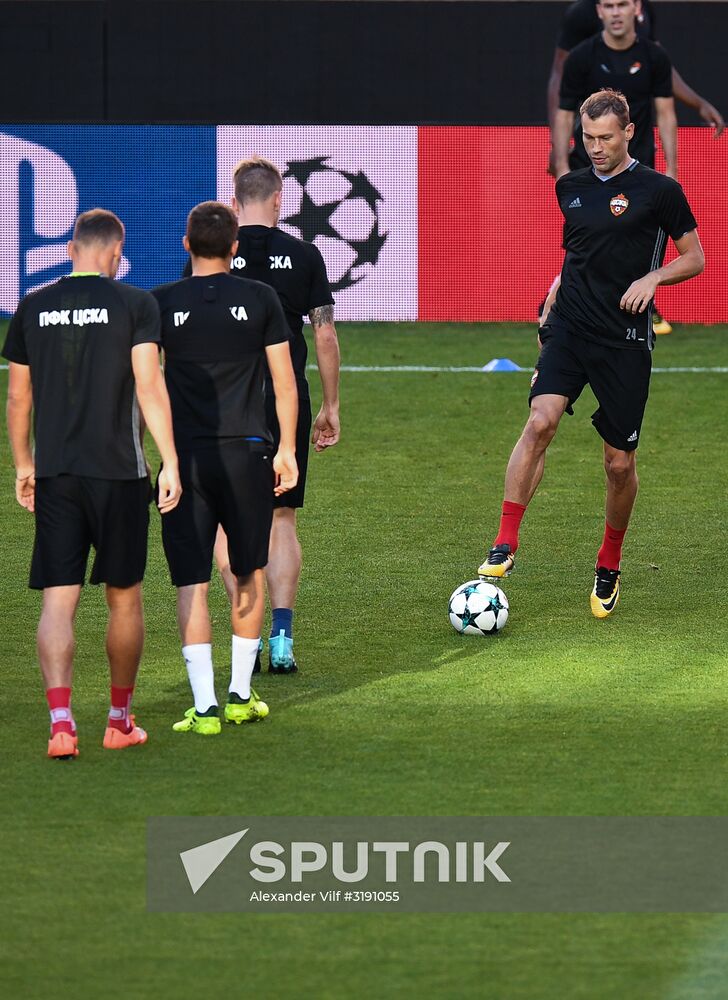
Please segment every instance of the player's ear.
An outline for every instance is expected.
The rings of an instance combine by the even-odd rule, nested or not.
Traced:
[[[73,252],[74,244],[73,240],[69,240],[67,244],[67,252],[69,259],[73,259]]]
[[[231,247],[230,254],[231,257],[234,257],[236,254],[238,249],[239,241],[236,239],[233,243]]]
[[[183,246],[186,252],[190,254],[190,246],[188,237],[185,233],[182,240]]]
[[[634,123],[630,122],[625,129],[625,133],[627,141],[631,141],[634,135],[635,128]]]
[[[231,206],[236,215],[240,213],[240,207],[234,194],[231,200]]]
[[[108,263],[103,269],[106,274],[111,278],[115,278],[118,271],[121,259],[122,241],[115,241],[109,248],[109,255],[106,259]]]

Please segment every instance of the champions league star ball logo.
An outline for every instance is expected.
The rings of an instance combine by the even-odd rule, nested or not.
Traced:
[[[293,213],[280,220],[282,225],[304,240],[316,244],[325,258],[332,290],[336,292],[352,286],[366,278],[377,263],[388,234],[381,231],[379,210],[383,197],[363,171],[351,172],[333,167],[328,162],[329,156],[289,161],[284,174],[284,206],[297,206]]]

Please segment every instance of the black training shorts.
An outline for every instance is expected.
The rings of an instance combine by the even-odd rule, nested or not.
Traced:
[[[296,432],[296,458],[298,469],[298,479],[296,487],[274,499],[274,507],[303,508],[312,422],[311,405],[307,382],[297,381],[299,395],[298,404],[298,418]],[[274,453],[278,447],[280,439],[279,425],[275,408],[275,399],[271,383],[266,383],[266,421],[274,439]]]
[[[272,515],[274,479],[270,446],[262,442],[252,442],[242,439],[221,442],[179,454],[180,474],[183,492],[178,506],[162,516],[162,540],[173,584],[178,587],[210,581],[214,546],[218,525],[222,525],[227,535],[231,571],[240,578],[267,564]]]
[[[129,587],[141,581],[146,567],[150,493],[149,479],[113,480],[66,475],[37,479],[35,495],[35,540],[29,582],[30,588],[42,590],[49,587],[84,584],[91,545],[96,552],[90,580],[92,584],[104,583],[114,587]]]
[[[537,395],[555,394],[568,397],[567,412],[572,413],[572,406],[588,382],[600,406],[592,416],[592,422],[603,439],[614,448],[625,451],[637,449],[646,404],[648,399],[651,368],[651,353],[646,350],[634,350],[608,346],[574,334],[564,327],[547,323],[540,331],[541,340],[543,345],[532,380],[529,402]]]

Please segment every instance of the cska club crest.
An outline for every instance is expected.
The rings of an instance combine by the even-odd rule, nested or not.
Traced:
[[[626,211],[629,205],[629,199],[623,194],[619,194],[611,199],[609,205],[611,211],[614,216],[620,216]]]

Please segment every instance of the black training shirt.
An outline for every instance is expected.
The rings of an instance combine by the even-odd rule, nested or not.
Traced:
[[[576,112],[586,98],[602,88],[608,87],[623,92],[629,104],[631,121],[635,124],[635,133],[629,148],[631,155],[647,166],[654,166],[653,98],[672,96],[672,69],[669,57],[662,47],[651,41],[640,38],[627,50],[615,50],[606,45],[599,33],[572,49],[565,63],[560,90],[559,105],[560,109]],[[576,120],[574,132],[575,146],[570,159],[572,169],[591,164],[583,145],[581,122]]]
[[[280,303],[272,289],[256,281],[241,280],[224,272],[208,276],[187,278],[152,290],[161,310],[162,344],[165,354],[165,375],[171,402],[175,439],[178,452],[242,437],[258,437],[273,443],[265,418],[263,387],[266,370],[265,347],[290,341],[290,335]]]
[[[675,180],[635,162],[629,169],[602,182],[591,168],[574,171],[561,177],[556,184],[556,195],[565,220],[564,235],[565,260],[562,271],[561,284],[548,320],[563,323],[574,333],[616,347],[636,349],[652,349],[651,307],[641,314],[633,315],[619,308],[621,298],[634,281],[663,265],[667,235],[675,241],[696,228],[697,224],[681,187]]]
[[[566,11],[562,20],[557,44],[558,48],[570,51],[583,41],[602,30],[602,23],[597,13],[595,0],[576,0]],[[655,12],[650,0],[642,0],[642,12],[635,21],[635,31],[639,37],[655,40]]]
[[[139,433],[139,413],[131,361],[132,347],[145,343],[159,343],[159,309],[151,294],[97,275],[64,278],[22,299],[10,324],[2,355],[9,361],[30,366],[33,396],[36,477],[48,477],[67,474],[116,480],[142,479],[147,474]]]
[[[238,234],[238,250],[231,263],[231,274],[262,282],[274,288],[280,300],[292,335],[291,348],[292,361],[301,396],[307,392],[306,377],[307,346],[303,333],[303,317],[314,309],[334,302],[321,253],[315,245],[296,238],[275,227],[249,225],[240,227]],[[184,273],[192,273],[189,261]]]

